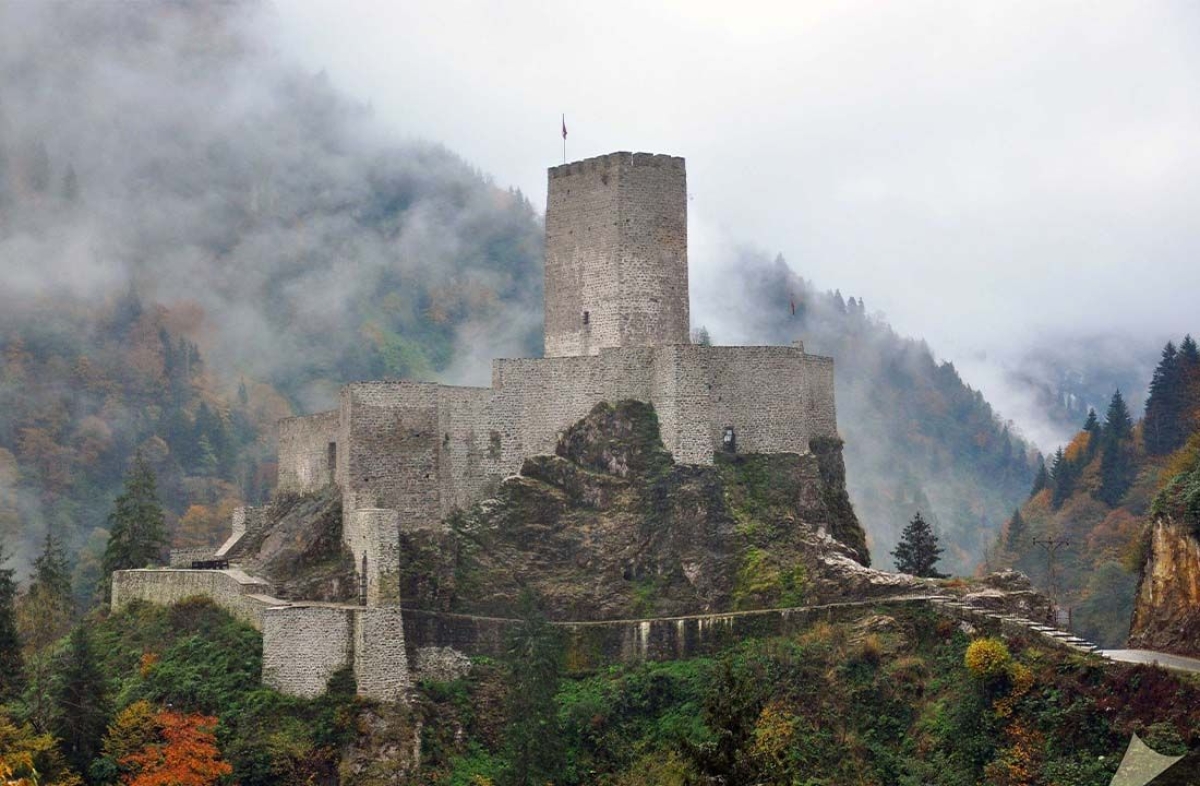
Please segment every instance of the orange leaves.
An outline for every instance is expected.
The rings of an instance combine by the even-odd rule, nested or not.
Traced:
[[[121,781],[128,786],[209,786],[232,772],[231,766],[221,759],[215,736],[217,717],[163,710],[150,717],[145,702],[137,702],[121,713],[111,729],[105,752],[118,753],[117,762],[122,772]]]

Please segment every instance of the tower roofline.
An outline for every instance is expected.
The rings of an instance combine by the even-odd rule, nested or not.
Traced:
[[[624,165],[643,166],[670,166],[682,169],[686,163],[684,157],[655,153],[618,151],[612,153],[571,162],[549,168],[549,177],[556,178],[601,169]]]

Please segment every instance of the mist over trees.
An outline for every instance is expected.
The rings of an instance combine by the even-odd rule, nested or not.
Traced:
[[[135,452],[141,450],[157,474],[169,535],[178,546],[213,541],[233,505],[261,500],[273,483],[273,419],[330,405],[340,384],[357,379],[408,377],[486,384],[491,357],[540,354],[542,220],[522,194],[501,188],[438,145],[389,140],[366,109],[343,98],[322,78],[294,69],[270,47],[270,12],[258,2],[229,4],[10,4],[0,7],[0,89],[21,112],[0,108],[0,257],[9,273],[0,300],[0,489],[0,531],[28,536],[17,564],[29,564],[47,527],[54,526],[81,576],[94,584],[104,546],[105,515]],[[834,356],[851,494],[878,555],[890,553],[905,522],[920,508],[943,541],[945,570],[970,573],[1033,477],[1027,446],[928,346],[899,336],[858,297],[821,292],[781,260],[738,252],[693,285],[697,331],[706,323],[714,343],[783,343],[802,338],[810,351]],[[722,299],[704,299],[702,283],[720,288]]]
[[[872,555],[885,566],[907,523],[920,510],[946,549],[940,567],[949,573],[972,574],[1013,509],[1025,498],[1039,465],[1031,447],[992,408],[979,392],[965,384],[952,364],[938,361],[926,343],[898,335],[881,316],[873,316],[861,298],[821,290],[795,272],[800,265],[744,248],[725,261],[714,283],[700,282],[701,318],[709,320],[715,344],[786,344],[801,338],[807,351],[835,358],[839,430],[846,443],[847,485],[857,513],[869,535]]]

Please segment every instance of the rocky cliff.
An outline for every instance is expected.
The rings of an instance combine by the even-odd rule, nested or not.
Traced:
[[[1171,516],[1161,516],[1152,523],[1148,534],[1147,554],[1137,592],[1129,641],[1131,647],[1156,650],[1194,656],[1200,655],[1200,541],[1192,527],[1177,521]]]
[[[845,494],[840,442],[827,439],[806,454],[719,454],[712,466],[677,465],[661,443],[656,414],[650,405],[628,400],[614,405],[601,404],[561,436],[555,454],[527,458],[519,475],[504,480],[496,495],[447,520],[446,533],[403,532],[402,596],[408,606],[503,616],[511,614],[523,589],[535,590],[552,618],[582,620],[634,618],[784,606],[923,590],[927,584],[911,577],[870,570],[864,535]]]

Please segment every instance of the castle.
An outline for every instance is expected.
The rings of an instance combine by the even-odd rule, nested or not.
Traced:
[[[664,445],[680,464],[712,464],[717,451],[805,454],[814,439],[836,437],[833,360],[804,353],[803,346],[719,347],[693,344],[690,339],[687,249],[687,197],[684,159],[674,156],[619,152],[549,169],[545,259],[545,358],[494,360],[491,387],[475,388],[406,381],[358,382],[342,388],[338,409],[279,422],[279,492],[314,493],[335,484],[342,497],[342,539],[353,557],[360,584],[360,604],[309,604],[271,597],[267,584],[235,570],[215,571],[124,571],[114,576],[113,607],[138,597],[165,602],[205,593],[264,632],[264,679],[282,690],[308,696],[320,692],[331,672],[352,662],[362,694],[393,700],[407,685],[404,612],[400,610],[400,546],[402,532],[442,526],[449,514],[487,497],[504,478],[518,473],[526,457],[553,452],[560,434],[599,403],[633,399],[654,405]],[[173,564],[186,565],[192,556],[236,560],[238,541],[262,522],[253,510],[235,516],[233,537],[215,554],[173,556]]]
[[[836,436],[833,360],[806,354],[799,343],[790,347],[719,347],[695,345],[690,340],[685,160],[674,156],[619,152],[550,168],[546,217],[544,359],[495,359],[489,389],[416,382],[360,382],[343,387],[337,410],[284,420],[279,423],[279,490],[308,493],[335,482],[343,494],[343,536],[361,571],[367,605],[399,604],[396,576],[398,534],[403,528],[436,527],[447,515],[484,497],[502,478],[517,473],[525,457],[553,451],[558,435],[599,402],[635,399],[655,405],[665,446],[680,463],[711,464],[714,452],[729,448],[756,453],[807,452],[811,438]]]

